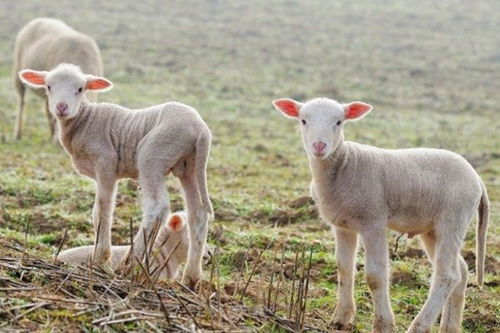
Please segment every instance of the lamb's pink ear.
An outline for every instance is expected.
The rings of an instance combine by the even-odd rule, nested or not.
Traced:
[[[19,73],[19,77],[22,82],[34,88],[41,88],[45,87],[45,78],[48,72],[44,71],[36,71],[28,69],[29,70],[24,70],[20,72]]]
[[[113,84],[108,80],[104,78],[91,75],[87,75],[87,80],[86,89],[100,92],[104,92],[109,90],[112,89]]]
[[[185,222],[182,216],[179,214],[173,213],[169,218],[167,222],[167,225],[171,231],[176,232],[178,232],[182,230],[185,226]]]
[[[372,106],[369,104],[361,102],[352,102],[348,104],[343,104],[343,107],[345,112],[345,116],[347,120],[358,120],[362,118],[372,110]]]
[[[287,98],[283,98],[281,99],[277,99],[272,102],[273,106],[279,111],[280,111],[285,115],[289,117],[297,118],[299,114],[300,109],[302,108],[303,104],[294,100]]]

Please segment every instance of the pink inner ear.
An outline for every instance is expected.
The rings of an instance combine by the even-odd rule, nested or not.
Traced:
[[[299,111],[297,104],[290,100],[284,99],[280,99],[282,100],[276,100],[274,103],[281,111],[288,115],[292,117],[298,117]]]
[[[45,84],[45,80],[44,76],[37,74],[33,72],[25,72],[21,74],[24,79],[31,83],[36,84],[43,85]]]
[[[371,110],[371,106],[367,104],[363,103],[356,102],[352,103],[347,106],[345,114],[347,119],[355,119],[360,117],[366,113]]]
[[[176,232],[180,231],[183,227],[183,222],[182,218],[178,215],[172,215],[168,223],[169,226],[172,231]]]
[[[87,83],[86,88],[86,89],[93,90],[98,90],[107,88],[111,85],[108,81],[101,79],[96,79]]]

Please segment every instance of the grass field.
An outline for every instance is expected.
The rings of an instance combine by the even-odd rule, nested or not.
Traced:
[[[296,124],[281,117],[270,105],[273,98],[290,97],[302,100],[325,95],[342,101],[361,100],[374,105],[374,111],[360,122],[346,126],[346,139],[389,148],[424,147],[446,148],[464,155],[480,173],[489,191],[492,211],[487,245],[486,284],[482,291],[474,285],[475,220],[468,231],[463,252],[469,264],[470,278],[463,324],[465,332],[500,332],[500,226],[500,33],[500,1],[488,0],[479,2],[451,1],[368,1],[229,0],[195,1],[62,1],[4,1],[0,3],[0,239],[2,257],[22,257],[18,249],[50,262],[67,228],[68,236],[63,247],[91,244],[93,235],[90,219],[94,193],[93,182],[74,172],[67,154],[49,142],[49,128],[39,99],[29,93],[23,140],[12,141],[16,101],[11,72],[15,34],[28,20],[41,16],[57,17],[95,38],[102,49],[106,76],[114,82],[114,89],[100,99],[137,108],[175,99],[195,106],[211,128],[214,137],[209,169],[209,188],[217,216],[210,227],[209,243],[220,250],[217,278],[210,278],[214,261],[205,268],[205,280],[215,282],[223,302],[234,302],[233,290],[247,281],[251,281],[241,302],[255,311],[261,311],[272,277],[276,291],[279,270],[284,270],[276,304],[276,315],[288,319],[295,253],[303,247],[313,250],[305,324],[328,331],[336,301],[336,267],[333,254],[334,240],[327,226],[321,223],[308,197],[310,176]],[[42,294],[55,291],[52,284],[40,279],[38,292],[0,289],[0,329],[76,330],[93,331],[99,328],[88,323],[107,314],[103,308],[79,316],[57,303],[48,303],[25,314],[10,309],[30,303]],[[391,256],[392,277],[391,294],[398,332],[404,332],[426,299],[431,268],[416,239],[401,238],[398,251]],[[136,183],[121,181],[113,225],[113,244],[127,244],[130,218],[137,228],[141,217]],[[357,313],[354,332],[366,332],[372,329],[373,309],[363,273],[363,254],[360,250],[356,278]],[[239,330],[283,331],[274,321],[234,320]],[[149,330],[141,320],[104,326],[108,331]],[[10,279],[23,280],[16,272],[0,264],[0,288]],[[167,179],[174,208],[182,208],[176,179]],[[398,234],[388,231],[390,246],[394,248]]]

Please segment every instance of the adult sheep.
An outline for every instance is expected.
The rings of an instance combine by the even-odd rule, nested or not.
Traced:
[[[22,84],[18,76],[19,71],[26,68],[43,71],[48,71],[62,63],[69,63],[77,65],[86,73],[102,77],[103,69],[101,54],[98,46],[94,39],[82,33],[75,30],[60,20],[49,18],[36,18],[27,23],[19,32],[16,39],[14,52],[15,56],[13,70],[15,85],[18,97],[18,105],[14,135],[14,139],[21,139],[23,115],[25,104],[25,98],[26,86]],[[49,122],[51,136],[54,141],[56,140],[56,121],[49,111],[46,95],[44,89],[34,89],[36,94],[44,99],[43,107]],[[90,92],[87,96],[91,101],[96,101],[97,93]]]

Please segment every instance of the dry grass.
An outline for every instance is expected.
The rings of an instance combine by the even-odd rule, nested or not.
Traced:
[[[120,330],[125,329],[138,329],[150,332],[169,331],[190,332],[200,330],[227,331],[244,330],[250,323],[259,327],[271,325],[285,332],[307,331],[326,332],[326,328],[314,327],[305,323],[305,316],[312,252],[311,250],[308,263],[304,261],[305,250],[297,251],[288,317],[278,315],[278,295],[284,292],[280,283],[274,284],[272,278],[267,290],[263,290],[263,295],[268,301],[261,307],[248,307],[243,301],[256,268],[259,264],[259,259],[254,263],[252,271],[245,284],[226,290],[220,288],[217,271],[210,281],[202,282],[196,294],[180,284],[174,282],[155,285],[148,283],[139,284],[117,276],[112,276],[98,268],[86,266],[70,267],[56,263],[50,263],[27,253],[22,249],[2,244],[0,262],[1,269],[9,274],[0,277],[0,290],[8,297],[0,299],[0,316],[3,320],[0,328],[19,329],[45,329],[55,324],[68,330],[78,330],[85,326],[103,329],[109,327]],[[276,274],[282,282],[284,272],[283,265],[276,267]],[[58,318],[56,322],[45,320],[54,315]],[[279,299],[288,298],[289,294],[281,294]],[[149,274],[144,271],[147,281],[151,282]],[[215,254],[214,262],[219,260]],[[244,265],[249,263],[245,260]]]

